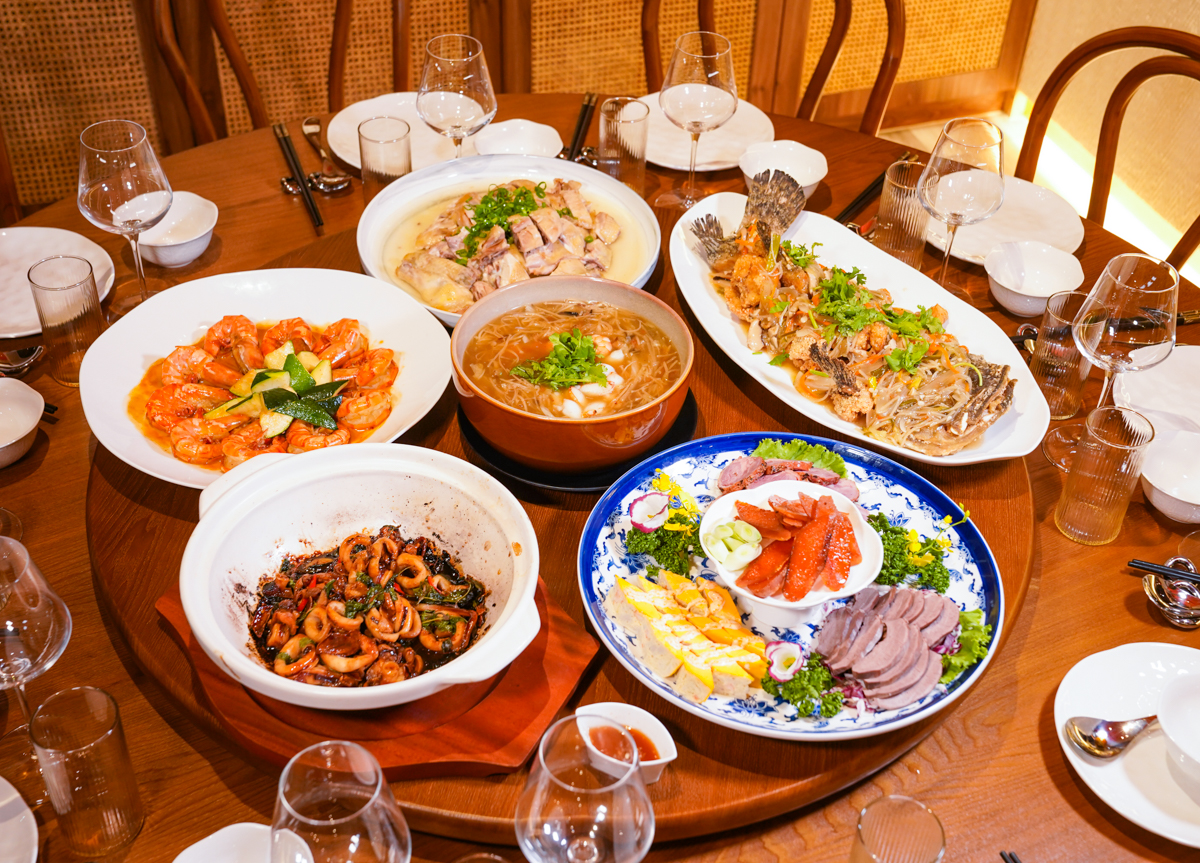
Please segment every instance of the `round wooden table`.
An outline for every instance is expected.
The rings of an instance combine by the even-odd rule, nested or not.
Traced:
[[[1017,850],[1028,863],[1059,858],[1064,847],[1080,859],[1200,860],[1200,854],[1136,828],[1095,798],[1067,767],[1052,724],[1053,691],[1063,674],[1084,655],[1130,641],[1196,642],[1189,634],[1165,628],[1122,563],[1134,556],[1165,560],[1188,529],[1147,508],[1137,494],[1120,537],[1112,545],[1092,549],[1069,542],[1054,529],[1051,514],[1062,481],[1037,453],[1025,459],[949,470],[910,465],[968,506],[999,559],[1009,605],[1005,644],[979,685],[934,721],[868,741],[818,747],[729,734],[676,710],[646,691],[610,658],[590,672],[576,698],[632,700],[665,715],[684,742],[683,755],[654,790],[660,837],[650,859],[723,855],[845,860],[857,808],[882,793],[906,792],[927,802],[946,824],[950,860],[995,860],[1000,848]],[[196,493],[139,474],[93,443],[75,393],[59,386],[38,366],[26,380],[61,408],[54,423],[44,423],[31,455],[0,473],[0,503],[23,517],[29,549],[74,612],[77,629],[61,663],[30,686],[32,701],[67,686],[89,683],[109,689],[120,703],[149,816],[142,834],[125,856],[130,860],[169,860],[183,848],[229,822],[270,820],[275,779],[226,742],[197,696],[186,661],[152,608],[176,573],[175,564],[196,516]],[[363,206],[360,192],[319,200],[328,233],[316,236],[301,203],[278,192],[284,162],[268,129],[164,159],[173,186],[211,197],[222,209],[213,244],[197,262],[178,272],[148,267],[148,276],[171,284],[215,273],[275,266],[358,267],[352,231]],[[395,784],[413,826],[454,839],[417,834],[414,854],[420,859],[449,860],[470,848],[461,837],[511,843],[511,811],[523,776],[481,779],[431,779]],[[745,429],[829,433],[771,398],[713,346],[678,299],[666,259],[648,288],[683,312],[698,335],[698,363],[692,385],[702,416],[695,437]],[[794,138],[826,152],[832,167],[808,207],[834,215],[902,149],[885,141],[776,116],[776,137]],[[583,620],[572,564],[580,529],[597,496],[543,492],[514,484],[539,533],[546,585],[574,618]],[[573,126],[577,96],[502,96],[500,118],[526,117],[552,123],[565,137]],[[73,229],[102,243],[117,262],[118,279],[130,276],[132,260],[124,241],[91,228],[66,200],[23,222]],[[402,439],[463,455],[450,392],[426,419]],[[1127,244],[1087,222],[1080,256],[1089,281]],[[972,300],[1011,333],[1018,322],[992,306],[981,269],[968,268]],[[710,191],[743,190],[739,171],[703,176]],[[52,821],[43,828],[43,860],[65,858]],[[680,179],[677,173],[650,169],[647,197]],[[795,807],[848,787],[850,792],[796,813]],[[1200,295],[1188,284],[1183,306],[1195,306]],[[677,216],[658,212],[666,237]],[[1181,330],[1181,341],[1196,340],[1194,327]],[[910,748],[891,768],[873,771]],[[316,162],[305,147],[301,161]]]

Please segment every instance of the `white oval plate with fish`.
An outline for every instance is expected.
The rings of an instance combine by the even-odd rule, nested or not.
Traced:
[[[527,155],[499,154],[458,159],[416,171],[390,184],[370,202],[360,220],[357,232],[358,253],[364,272],[407,293],[445,323],[453,328],[462,314],[431,306],[418,289],[401,280],[394,272],[404,254],[414,250],[417,226],[427,227],[441,210],[448,208],[456,198],[468,192],[523,179],[552,184],[556,178],[581,183],[581,192],[592,210],[607,212],[617,220],[622,234],[612,246],[612,265],[602,276],[642,289],[657,265],[661,244],[661,234],[657,217],[642,198],[625,185],[589,167],[564,160]]]
[[[451,375],[448,333],[411,298],[361,274],[328,269],[275,269],[222,274],[186,282],[149,298],[106,330],[85,354],[80,373],[80,396],[89,427],[108,451],[140,471],[183,487],[204,488],[223,475],[220,469],[188,464],[175,458],[172,453],[144,435],[128,414],[130,395],[155,360],[167,356],[176,346],[193,344],[224,315],[244,315],[256,323],[300,316],[315,327],[324,327],[342,318],[359,319],[372,347],[392,348],[400,371],[391,390],[393,409],[385,421],[366,439],[378,443],[393,441],[422,418],[441,398]]]
[[[804,211],[784,233],[782,238],[807,245],[822,243],[818,256],[825,266],[858,267],[867,277],[870,288],[890,291],[895,307],[912,310],[940,305],[950,313],[944,327],[963,343],[992,363],[1009,365],[1009,377],[1016,379],[1011,405],[974,444],[947,456],[929,455],[865,436],[861,425],[841,419],[823,404],[808,399],[795,388],[789,368],[769,365],[770,356],[752,351],[747,345],[747,326],[735,319],[709,278],[710,268],[691,226],[699,218],[712,213],[728,235],[736,232],[746,207],[746,195],[719,192],[700,201],[676,225],[670,238],[670,258],[679,289],[702,326],[725,353],[771,393],[809,419],[870,446],[920,462],[941,465],[965,465],[1024,456],[1038,447],[1050,423],[1049,407],[1020,353],[1000,328],[980,311],[945,291],[931,279],[879,249],[828,217]]]

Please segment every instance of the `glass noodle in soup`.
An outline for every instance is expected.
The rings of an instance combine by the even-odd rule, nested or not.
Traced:
[[[606,303],[559,300],[528,305],[502,315],[479,330],[465,349],[462,367],[472,382],[485,394],[506,405],[531,414],[570,419],[614,415],[641,407],[669,391],[682,374],[682,360],[674,344],[660,328],[634,313]]]

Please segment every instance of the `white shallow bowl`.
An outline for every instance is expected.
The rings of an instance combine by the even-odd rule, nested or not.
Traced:
[[[218,207],[212,202],[191,192],[177,191],[173,194],[171,206],[158,224],[141,234],[138,245],[142,259],[167,268],[183,267],[197,259],[209,245],[218,217]]]
[[[826,487],[806,481],[781,480],[723,495],[715,500],[703,516],[700,527],[701,542],[705,553],[713,564],[719,578],[739,600],[739,605],[750,609],[752,617],[761,624],[771,627],[794,628],[810,620],[810,614],[828,601],[853,595],[871,583],[880,571],[883,555],[882,543],[877,532],[866,521],[859,507],[843,495]],[[825,495],[832,497],[838,509],[849,517],[863,560],[852,567],[845,585],[839,591],[830,591],[819,581],[800,601],[790,602],[780,597],[761,598],[738,586],[735,581],[745,570],[731,571],[718,562],[704,543],[704,539],[716,525],[737,519],[736,502],[741,501],[763,508],[769,508],[768,498],[775,495],[793,500],[801,493],[817,499]]]
[[[984,264],[993,295],[1001,305],[1013,314],[1020,317],[1035,317],[1044,313],[1048,297],[1055,293],[1075,290],[1083,282],[1084,274],[1080,262],[1074,255],[1043,242],[1032,240],[1001,243],[985,256]]]
[[[480,131],[474,137],[477,152],[482,155],[505,154],[521,154],[548,157],[555,157],[562,150],[563,142],[558,132],[554,127],[523,119],[516,119],[491,124]]]
[[[173,863],[243,863],[260,863],[270,856],[271,829],[269,825],[244,822],[228,825],[187,848],[174,859]]]
[[[1175,778],[1194,800],[1200,803],[1200,676],[1186,675],[1170,681],[1165,687],[1157,715],[1166,739],[1166,745],[1170,768]]]
[[[1200,523],[1200,433],[1167,429],[1155,436],[1148,450],[1141,477],[1144,493],[1154,507],[1173,520],[1185,523]]]
[[[828,169],[826,157],[820,152],[795,141],[785,140],[759,142],[748,147],[738,161],[748,186],[750,178],[768,169],[781,169],[802,185],[806,198],[811,197],[821,180],[826,176]]]
[[[0,468],[6,467],[24,456],[32,445],[45,404],[43,398],[37,391],[15,378],[0,378]]]
[[[595,208],[606,210],[621,224],[622,236],[618,243],[629,241],[622,252],[614,245],[614,266],[603,277],[641,288],[646,284],[656,267],[662,241],[658,219],[643,199],[625,185],[589,167],[561,159],[524,155],[492,155],[458,159],[417,170],[388,185],[367,207],[359,221],[357,233],[358,252],[364,272],[407,293],[447,325],[454,327],[462,314],[437,309],[425,303],[416,290],[394,277],[394,259],[399,260],[391,240],[399,226],[433,206],[468,191],[522,179],[550,183],[557,178],[580,181],[583,194]],[[616,258],[628,254],[629,260]]]
[[[29,268],[41,259],[56,255],[70,255],[85,258],[91,264],[99,298],[103,300],[111,290],[115,277],[114,263],[102,247],[84,236],[64,229],[43,227],[0,227],[0,332],[0,338],[28,336],[41,333],[41,325],[27,276]]]
[[[677,758],[677,748],[668,730],[658,718],[644,709],[622,702],[602,702],[580,706],[575,712],[594,767],[610,775],[623,776],[627,768],[626,764],[603,753],[594,747],[590,738],[590,730],[596,718],[604,718],[616,724],[641,731],[652,742],[660,757],[654,760],[641,762],[639,770],[643,781],[647,785],[658,781],[666,766]]]
[[[181,598],[188,622],[205,652],[223,670],[247,688],[284,702],[318,709],[359,710],[390,706],[420,699],[454,685],[487,680],[508,666],[531,642],[541,627],[534,596],[540,562],[536,534],[520,502],[498,481],[463,460],[430,449],[400,445],[362,444],[293,455],[260,456],[231,471],[201,498],[201,517],[185,548],[180,571]],[[406,537],[429,536],[459,561],[465,573],[482,581],[488,587],[486,630],[471,648],[448,664],[409,680],[373,687],[334,689],[301,683],[276,675],[250,654],[248,622],[260,578],[276,571],[285,555],[332,547],[357,531],[376,532],[387,523],[397,525]]]

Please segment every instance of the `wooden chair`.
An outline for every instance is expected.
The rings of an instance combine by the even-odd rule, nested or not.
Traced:
[[[0,228],[9,226],[20,220],[24,214],[19,198],[12,165],[4,139],[3,129],[0,127]]]
[[[1021,179],[1033,181],[1045,135],[1054,109],[1064,90],[1076,74],[1098,57],[1125,48],[1151,48],[1170,51],[1183,56],[1161,56],[1138,64],[1120,80],[1106,106],[1100,133],[1087,219],[1103,224],[1111,186],[1121,125],[1127,108],[1134,94],[1147,80],[1162,75],[1181,75],[1200,81],[1200,36],[1164,28],[1132,27],[1105,32],[1079,45],[1053,70],[1035,101],[1014,175]],[[1200,216],[1191,224],[1166,260],[1177,268],[1183,265],[1200,244]]]
[[[177,37],[171,0],[153,0],[154,36],[168,70],[182,97],[192,124],[197,143],[208,143],[220,137],[224,130],[219,130],[194,74],[185,57]],[[211,24],[227,56],[244,98],[254,127],[261,128],[271,123],[258,83],[230,22],[224,0],[204,0]],[[348,56],[354,0],[337,0],[329,58],[328,105],[330,111],[337,111],[344,107],[346,57]],[[398,92],[407,89],[410,45],[409,0],[392,0],[392,67],[393,89]]]
[[[648,92],[656,92],[662,89],[664,73],[660,44],[659,22],[662,0],[644,0],[641,17],[641,35],[646,79]],[[715,0],[699,0],[698,5],[699,26],[701,31],[716,32],[715,13]]]

